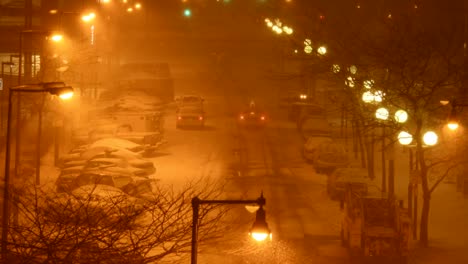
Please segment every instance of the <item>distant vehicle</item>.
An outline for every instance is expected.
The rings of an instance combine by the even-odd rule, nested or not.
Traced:
[[[202,107],[195,105],[191,105],[189,106],[185,105],[179,109],[177,116],[176,125],[177,128],[183,128],[190,127],[203,128],[205,123],[205,113]]]
[[[264,127],[268,121],[266,113],[258,108],[255,103],[256,102],[251,101],[248,108],[240,112],[238,116],[238,124],[243,127]]]
[[[181,108],[190,107],[198,107],[203,109],[204,98],[198,95],[181,95],[183,96],[178,96],[175,101],[176,101],[178,109],[179,111]]]

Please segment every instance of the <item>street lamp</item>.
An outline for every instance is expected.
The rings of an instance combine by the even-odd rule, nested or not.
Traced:
[[[387,190],[386,180],[386,169],[385,163],[387,158],[385,156],[385,152],[387,148],[391,151],[388,160],[388,191],[389,195],[394,195],[394,180],[395,182],[394,173],[394,152],[394,143],[392,139],[388,147],[386,145],[386,131],[384,122],[391,122],[390,113],[388,109],[384,107],[379,107],[375,113],[375,117],[382,122],[382,154],[381,158],[382,166],[382,190],[385,191]],[[408,118],[407,112],[399,108],[394,114],[393,118],[397,123],[402,124],[406,122]]]
[[[457,111],[457,107],[464,107],[468,106],[468,104],[462,104],[458,103],[455,101],[452,102],[448,101],[441,101],[441,104],[444,105],[451,104],[451,108],[450,113],[448,117],[448,120],[447,125],[450,130],[454,131],[458,129],[460,120],[459,119],[459,112]]]
[[[5,86],[4,69],[4,67],[5,65],[10,66],[10,76],[9,81],[11,81],[12,72],[12,68],[14,65],[14,63],[10,61],[11,62],[2,62],[2,68],[1,72],[2,80],[3,84],[1,85]],[[3,130],[3,109],[4,93],[4,89],[2,88],[3,90],[1,91],[0,108],[0,128],[2,132]]]
[[[65,94],[69,94],[73,92],[72,87],[66,85],[62,82],[50,82],[46,83],[32,84],[21,85],[10,88],[8,98],[7,123],[6,140],[5,159],[4,182],[3,198],[2,233],[1,258],[3,263],[6,263],[7,257],[8,232],[9,226],[9,202],[10,196],[9,192],[10,188],[10,148],[11,126],[12,102],[12,96],[14,92],[39,93],[47,92],[51,94],[60,96]]]
[[[263,192],[258,199],[254,200],[203,200],[196,197],[192,198],[192,208],[193,212],[192,227],[191,256],[191,264],[197,264],[197,259],[198,227],[199,209],[200,205],[205,204],[243,204],[247,205],[252,204],[256,204],[260,207],[256,212],[256,219],[249,233],[252,238],[257,241],[263,241],[270,237],[271,239],[271,232],[266,221],[266,214],[263,208],[266,202],[264,196],[263,198]]]

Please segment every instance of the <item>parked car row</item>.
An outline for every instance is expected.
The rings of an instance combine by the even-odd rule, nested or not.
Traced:
[[[68,154],[63,156],[60,163],[61,172],[56,181],[56,191],[70,193],[83,186],[90,185],[104,185],[116,188],[128,194],[136,197],[144,195],[152,190],[156,181],[154,177],[156,169],[152,161],[143,158],[141,153],[142,147],[135,143],[119,138],[107,138],[96,141],[92,144],[77,147]]]

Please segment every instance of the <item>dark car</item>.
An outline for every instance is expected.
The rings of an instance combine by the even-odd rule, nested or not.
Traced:
[[[257,107],[251,105],[248,109],[244,109],[246,110],[240,112],[238,116],[238,123],[240,126],[251,127],[262,127],[266,125],[267,121],[267,116],[265,112],[261,110]]]

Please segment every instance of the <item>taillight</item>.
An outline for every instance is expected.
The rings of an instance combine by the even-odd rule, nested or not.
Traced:
[[[242,114],[239,118],[242,120],[244,120],[244,116]]]
[[[266,119],[265,116],[261,116],[261,120],[264,121]]]
[[[203,120],[203,116],[199,116],[199,118],[198,118],[200,121]]]
[[[183,118],[180,116],[179,115],[177,119],[180,120]]]

